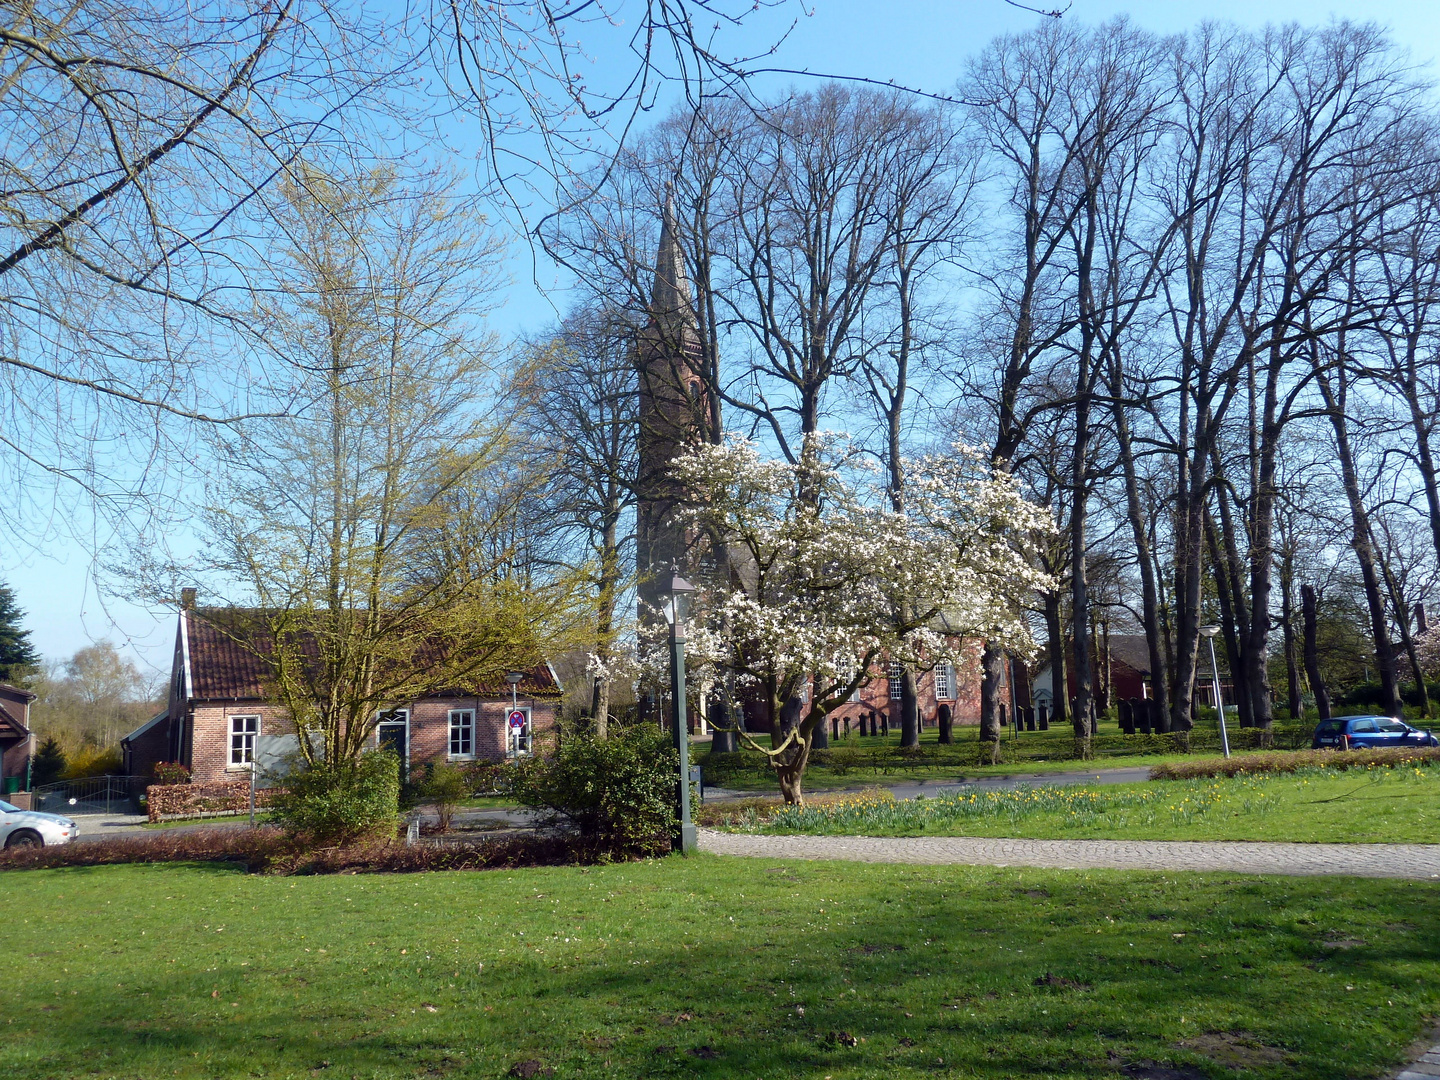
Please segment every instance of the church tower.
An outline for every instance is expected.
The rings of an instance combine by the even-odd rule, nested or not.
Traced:
[[[692,291],[680,243],[672,198],[666,197],[646,325],[637,338],[637,358],[639,399],[637,533],[638,592],[641,618],[663,603],[671,566],[686,566],[686,536],[672,518],[679,493],[669,467],[679,452],[699,436],[697,411],[705,394],[699,374],[700,344]]]

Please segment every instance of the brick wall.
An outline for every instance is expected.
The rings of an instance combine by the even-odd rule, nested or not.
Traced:
[[[421,700],[411,706],[409,732],[409,756],[412,769],[429,761],[449,759],[449,714],[452,709],[466,709],[475,711],[474,760],[500,760],[506,755],[506,727],[511,705],[509,700],[463,697]],[[553,730],[557,704],[555,700],[520,698],[517,704],[530,707],[533,733],[538,735]]]
[[[138,738],[129,742],[126,747],[128,755],[125,768],[130,775],[151,776],[155,765],[160,762],[168,761],[170,756],[170,728],[168,718],[153,726]]]
[[[954,684],[951,696],[948,700],[955,725],[978,725],[980,716],[982,646],[977,642],[966,642],[963,659],[954,664]],[[900,701],[889,697],[889,681],[881,675],[860,691],[860,702],[847,702],[831,713],[842,722],[847,718],[855,722],[863,711],[889,715],[892,730],[899,727]],[[924,726],[933,727],[937,721],[936,715],[939,703],[935,693],[935,677],[933,671],[917,674],[917,705]],[[1009,706],[1011,692],[1008,683],[1001,691],[1001,699]]]
[[[262,735],[288,734],[294,732],[284,711],[276,706],[238,703],[231,705],[196,705],[191,715],[191,748],[189,765],[193,782],[200,783],[246,777],[244,768],[229,768],[230,734],[230,717],[240,715],[257,715],[261,717],[259,731]]]

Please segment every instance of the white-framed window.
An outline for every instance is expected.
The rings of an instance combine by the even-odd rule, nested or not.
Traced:
[[[474,755],[474,711],[469,709],[451,709],[449,713],[449,758],[454,759],[471,759]]]
[[[810,680],[808,678],[801,684],[800,693],[800,699],[803,704],[809,704],[811,699],[812,688]]]
[[[896,661],[891,661],[887,669],[887,678],[889,689],[889,700],[902,700],[902,686],[903,672],[901,664]]]
[[[249,715],[231,715],[229,724],[230,742],[228,763],[230,768],[245,768],[252,764],[255,738],[260,732],[260,716],[251,714]]]
[[[948,663],[941,663],[934,669],[935,691],[937,700],[953,700],[955,696],[954,689],[954,678],[952,665]]]

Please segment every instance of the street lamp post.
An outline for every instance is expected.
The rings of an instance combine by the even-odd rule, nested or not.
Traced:
[[[1215,698],[1223,752],[1226,758],[1231,757],[1224,714],[1224,710],[1215,649],[1214,640],[1220,629],[1218,625],[1206,625],[1199,627],[1199,633],[1208,640],[1212,664],[1212,681]]]
[[[674,743],[678,756],[677,792],[679,815],[679,828],[672,840],[674,849],[687,856],[696,850],[696,829],[691,819],[684,654],[685,638],[684,622],[689,597],[696,589],[677,573],[673,572],[663,610],[670,629],[672,698],[674,707]]]

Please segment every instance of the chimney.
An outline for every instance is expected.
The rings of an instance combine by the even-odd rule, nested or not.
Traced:
[[[186,587],[181,589],[181,608],[188,611],[194,609],[196,600],[197,592],[196,587]]]

